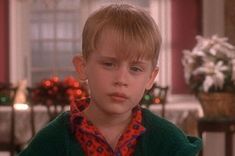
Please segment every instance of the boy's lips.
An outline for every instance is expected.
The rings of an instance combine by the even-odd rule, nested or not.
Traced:
[[[123,102],[127,100],[128,99],[127,95],[126,95],[122,93],[114,92],[116,93],[110,93],[109,96],[110,96],[112,100],[119,102]]]

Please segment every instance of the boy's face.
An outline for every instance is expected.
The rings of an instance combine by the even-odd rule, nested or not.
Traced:
[[[138,60],[135,59],[131,60],[122,59],[116,55],[118,50],[115,41],[115,36],[110,35],[106,35],[106,38],[100,41],[96,51],[92,52],[89,57],[86,61],[80,58],[75,58],[74,62],[77,70],[82,78],[88,80],[88,84],[90,89],[91,103],[96,109],[107,114],[118,115],[129,113],[131,113],[132,108],[138,104],[142,97],[144,93],[145,89],[149,89],[151,88],[158,71],[157,68],[153,69],[152,62],[149,60],[142,59]]]

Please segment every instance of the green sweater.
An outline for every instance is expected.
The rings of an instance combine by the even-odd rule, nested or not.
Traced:
[[[174,125],[166,120],[155,115],[148,110],[143,109],[143,124],[146,128],[146,132],[140,136],[136,149],[134,156],[195,156],[200,150],[202,146],[201,139],[194,137],[185,136],[185,134]],[[69,119],[69,112],[65,112],[60,115],[53,121],[38,133],[33,139],[29,145],[25,150],[20,153],[20,156],[84,156],[84,154],[80,144],[76,140],[76,139],[70,130]]]

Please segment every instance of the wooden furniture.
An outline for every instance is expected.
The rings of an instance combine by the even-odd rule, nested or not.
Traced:
[[[14,109],[15,123],[14,128],[15,126],[15,137],[14,139],[16,143],[21,145],[21,147],[22,147],[28,143],[32,136],[31,115],[31,109],[30,107],[26,109],[20,109],[16,108]],[[9,142],[9,134],[11,130],[10,128],[11,126],[11,122],[9,122],[11,119],[11,110],[11,106],[0,106],[0,142],[6,140]],[[33,133],[36,133],[46,125],[50,119],[50,118],[47,112],[47,108],[41,105],[36,105],[38,106],[34,106],[34,120],[35,132]],[[68,111],[70,107],[66,107],[66,111]]]
[[[30,123],[32,130],[31,128],[32,136],[32,137],[36,134],[35,121],[35,114],[34,107],[35,103],[33,103],[33,90],[35,89],[27,87],[27,94],[26,99],[29,107],[30,113]]]
[[[167,101],[167,97],[168,87],[166,86],[167,87],[160,86],[155,83],[154,83],[151,89],[145,91],[145,93],[143,97],[140,102],[141,105],[147,108],[149,108],[151,104],[157,105],[161,105],[161,111],[160,115],[163,117],[165,117],[165,113],[166,109],[165,110],[165,105]]]
[[[15,95],[16,89],[11,87],[11,85],[9,84],[0,83],[0,89],[1,99],[0,101],[1,105],[5,106],[9,105],[11,107],[10,112],[10,121],[7,122],[10,122],[9,127],[10,125],[8,133],[9,134],[8,139],[2,139],[0,142],[0,151],[9,151],[11,156],[13,156],[15,152],[19,150],[20,146],[20,145],[15,142],[15,112],[13,103]]]
[[[49,117],[50,117],[49,121],[51,121],[61,113],[65,111],[65,107],[70,105],[67,103],[63,103],[63,101],[67,101],[63,98],[61,99],[61,103],[58,103],[54,101],[47,99],[46,98],[42,100],[38,100],[36,94],[34,93],[38,91],[37,90],[36,88],[32,88],[28,87],[27,90],[28,91],[27,98],[28,103],[30,108],[31,114],[31,122],[33,129],[34,133],[32,134],[35,134],[34,117],[34,107],[40,105],[47,108],[47,112]],[[40,98],[42,98],[41,96]]]
[[[198,131],[199,135],[203,140],[203,133],[206,132],[221,132],[225,133],[225,156],[233,156],[233,143],[232,136],[234,132],[235,134],[235,119],[212,119],[202,118],[198,120]],[[203,152],[201,150],[200,155],[201,156],[202,156]]]
[[[157,96],[159,99],[159,103],[157,103],[162,105],[162,107],[161,116],[164,117],[165,117],[166,108],[165,106],[167,101],[167,97],[168,87],[162,87],[157,85],[153,86],[155,87],[155,93],[157,89]]]

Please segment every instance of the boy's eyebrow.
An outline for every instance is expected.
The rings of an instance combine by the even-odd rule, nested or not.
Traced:
[[[147,61],[138,60],[134,60],[130,62],[133,64],[137,64],[144,65],[148,64]]]
[[[148,64],[147,61],[139,60],[130,60],[130,63],[133,64],[137,64],[144,65]],[[116,57],[108,56],[99,56],[99,59],[107,59],[113,61],[117,61],[120,60]]]
[[[116,57],[106,56],[99,56],[99,59],[106,59],[113,60],[114,61],[118,59]]]

